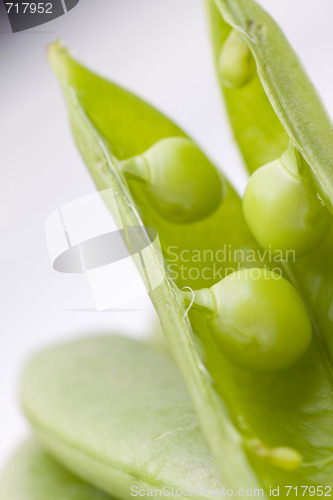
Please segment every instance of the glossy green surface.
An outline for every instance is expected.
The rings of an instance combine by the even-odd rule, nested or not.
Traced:
[[[211,328],[212,334],[217,344],[226,357],[236,364],[255,371],[273,371],[285,369],[298,361],[308,348],[311,342],[312,328],[308,314],[302,301],[295,289],[288,281],[279,275],[267,270],[254,268],[233,273],[210,289],[216,305],[216,310],[208,322]]]
[[[224,85],[231,88],[240,88],[249,83],[256,73],[256,64],[251,52],[244,41],[235,31],[231,31],[228,37],[224,43],[219,58],[218,65],[218,69],[221,80]]]
[[[18,449],[7,464],[2,474],[0,482],[0,500],[109,500],[112,498],[82,481],[62,467],[44,451],[37,439],[31,438]]]
[[[129,173],[140,178],[143,170],[147,170],[143,175],[147,183],[147,197],[152,206],[152,211],[156,210],[164,218],[169,221],[182,224],[194,222],[208,216],[217,209],[222,200],[222,181],[216,169],[196,145],[187,138],[166,138],[156,143],[141,155],[128,160],[124,164],[124,171]],[[141,166],[143,161],[145,165]]]
[[[106,337],[94,337],[50,349],[36,356],[28,365],[22,375],[21,388],[21,399],[26,414],[46,448],[65,466],[80,477],[121,499],[131,498],[131,487],[154,490],[165,487],[182,490],[204,488],[218,489],[223,487],[215,462],[201,431],[196,413],[177,367],[166,351],[122,337],[110,336]],[[209,498],[202,489],[197,496],[202,499]]]
[[[202,311],[188,310],[179,288],[187,286],[195,290],[210,287],[237,269],[265,266],[280,269],[282,260],[275,262],[267,253],[263,255],[244,221],[240,199],[227,182],[223,200],[219,208],[208,217],[197,223],[177,225],[166,221],[155,213],[146,199],[146,193],[135,180],[127,181],[122,174],[119,162],[145,151],[163,137],[156,138],[156,129],[166,138],[183,134],[168,119],[134,96],[95,75],[73,60],[64,48],[55,43],[50,50],[50,61],[60,81],[68,106],[74,138],[99,190],[111,187],[117,194],[118,205],[123,225],[145,224],[155,228],[159,233],[165,260],[161,261],[153,249],[147,251],[148,265],[151,273],[161,276],[164,263],[166,267],[165,278],[159,288],[151,291],[150,296],[157,311],[169,346],[180,369],[194,403],[204,433],[216,458],[216,463],[228,488],[252,488],[291,485],[329,485],[333,476],[333,437],[329,431],[333,417],[332,382],[332,368],[323,335],[331,320],[326,312],[323,325],[318,322],[311,303],[311,312],[318,329],[307,352],[290,368],[262,375],[235,365],[217,348],[207,318]],[[252,82],[237,91],[247,95],[254,111],[237,118],[237,123],[242,123],[242,137],[246,123],[258,118],[261,125],[248,132],[246,146],[249,156],[254,151],[252,168],[280,156],[287,146],[288,139],[273,110],[260,114],[256,108],[259,102],[269,103],[256,76]],[[313,282],[304,273],[306,258],[302,258],[295,264],[310,290],[314,294]],[[130,113],[130,128],[118,127],[116,117],[122,125]],[[261,91],[253,101],[251,90],[255,87]],[[294,280],[287,265],[284,276]],[[329,299],[325,293],[325,309]],[[332,272],[327,269],[325,279]],[[248,109],[242,100],[243,110]],[[185,274],[180,274],[184,266]]]
[[[330,214],[317,197],[310,179],[294,175],[287,170],[280,159],[259,168],[251,177],[245,191],[243,199],[243,209],[246,220],[257,241],[265,248],[279,249],[283,251],[293,250],[297,257],[311,252],[320,244],[327,235],[332,223]]]

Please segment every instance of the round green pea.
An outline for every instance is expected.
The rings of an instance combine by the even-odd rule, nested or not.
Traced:
[[[260,245],[265,248],[284,251],[293,250],[298,257],[313,251],[323,240],[331,227],[331,217],[326,207],[322,205],[309,178],[302,178],[289,172],[285,167],[280,158],[258,169],[251,177],[246,188],[243,200],[243,212],[248,225]]]
[[[207,317],[215,340],[222,353],[235,364],[251,370],[260,371],[276,371],[288,368],[301,358],[308,348],[312,338],[312,326],[306,309],[300,297],[294,287],[284,278],[270,270],[253,268],[235,272],[213,286],[209,289],[215,304],[213,313]]]
[[[256,64],[253,56],[249,48],[245,42],[237,32],[233,30],[225,41],[221,50],[218,62],[218,71],[222,82],[226,87],[235,88],[241,88],[250,82],[256,73]]]
[[[195,222],[208,216],[217,209],[222,200],[223,187],[222,180],[216,168],[190,139],[177,137],[162,139],[141,155],[133,158],[132,162],[126,159],[125,171],[133,173],[137,172],[138,176],[145,180],[147,197],[154,209],[163,217],[172,222],[181,224]]]

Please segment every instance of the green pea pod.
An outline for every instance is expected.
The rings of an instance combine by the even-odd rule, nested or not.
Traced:
[[[297,57],[279,28],[267,13],[252,0],[210,0],[209,4],[213,13],[214,33],[216,57],[232,28],[245,40],[256,61],[258,77],[244,95],[240,95],[226,91],[226,98],[232,108],[238,98],[239,111],[237,119],[251,120],[256,130],[251,131],[244,145],[244,155],[253,158],[250,162],[251,168],[255,165],[252,153],[255,146],[251,139],[251,133],[255,135],[260,146],[261,139],[267,144],[261,147],[268,147],[267,138],[271,135],[275,144],[271,153],[275,153],[282,141],[281,136],[285,130],[310,166],[313,177],[320,194],[329,208],[333,213],[333,135],[331,122],[312,84],[305,73]],[[277,114],[266,135],[259,139],[259,130],[262,131],[264,124],[261,119],[267,120],[273,116],[272,110]],[[245,121],[241,130],[237,132],[242,140],[249,126]],[[214,11],[217,7],[226,22],[221,22]],[[255,99],[249,107],[248,100],[252,95]],[[273,108],[268,114],[269,102]],[[263,93],[263,88],[268,100]],[[240,107],[245,103],[245,108]],[[246,113],[249,108],[250,114]]]
[[[202,312],[193,308],[188,312],[188,306],[181,291],[184,286],[194,289],[208,288],[220,281],[224,276],[238,270],[240,264],[249,267],[261,267],[268,262],[266,257],[259,258],[256,252],[261,251],[244,222],[240,199],[223,177],[223,198],[218,208],[203,219],[186,224],[178,224],[161,216],[147,200],[149,195],[143,182],[139,183],[135,177],[140,169],[144,171],[143,180],[147,175],[145,163],[136,161],[133,179],[125,176],[121,164],[125,159],[128,176],[128,158],[142,154],[162,139],[183,135],[178,127],[147,104],[115,85],[95,75],[73,60],[58,42],[49,49],[50,61],[60,81],[67,103],[74,136],[80,151],[99,189],[112,188],[117,196],[118,207],[124,227],[146,224],[158,230],[165,261],[160,260],[153,248],[148,250],[150,272],[158,277],[165,277],[161,285],[149,293],[159,316],[168,344],[179,366],[193,401],[202,426],[227,487],[258,489],[264,485],[269,496],[269,487],[281,486],[281,497],[285,494],[284,485],[325,485],[331,482],[333,442],[326,432],[333,416],[331,368],[319,337],[314,334],[310,347],[304,356],[287,369],[262,375],[240,367],[228,360],[217,347],[210,324]],[[255,259],[250,261],[239,259],[237,252],[253,252]],[[213,275],[217,264],[222,274]],[[208,254],[212,260],[199,259]],[[198,272],[194,278],[191,269]]]
[[[208,489],[223,489],[213,457],[202,434],[195,411],[177,367],[167,352],[123,337],[112,336],[90,338],[48,350],[36,356],[28,365],[23,374],[21,388],[23,407],[41,441],[52,454],[70,470],[85,480],[118,498],[128,498],[139,495],[149,496],[149,491],[175,489],[180,497],[186,496],[186,490],[198,491],[198,498],[209,498]]]
[[[252,0],[221,1],[209,0],[206,2],[210,25],[216,66],[218,75],[219,55],[231,31],[235,30],[247,43],[255,58],[258,71],[249,84],[237,89],[227,88],[219,78],[224,99],[233,131],[246,165],[250,173],[263,165],[279,158],[287,147],[289,140],[293,142],[306,160],[320,195],[327,207],[331,210],[333,199],[333,146],[332,125],[320,99],[304,71],[297,57],[274,21]],[[332,365],[333,345],[332,329],[333,325],[332,304],[333,268],[331,264],[331,256],[333,252],[333,231],[332,229],[321,245],[309,254],[284,266],[291,280],[298,288],[308,306],[316,328],[320,333],[330,358],[327,364]]]
[[[5,468],[0,481],[0,500],[58,500],[62,499],[71,500],[110,500],[111,497],[83,482],[65,469],[46,453],[39,443],[37,439],[32,438],[19,447]]]
[[[93,74],[73,59],[59,42],[49,47],[49,59],[62,87],[66,100],[75,141],[99,190],[111,188],[118,194],[118,208],[121,212],[123,225],[134,226],[142,223],[134,206],[138,207],[117,167],[119,158],[123,159],[143,152],[157,141],[165,137],[182,136],[180,130],[172,122],[143,101],[120,87]],[[218,459],[222,473],[227,476],[230,487],[242,484],[255,488],[259,484],[245,455],[241,436],[233,424],[226,406],[214,389],[214,382],[204,367],[197,341],[188,319],[185,315],[187,307],[183,303],[179,288],[185,286],[202,286],[200,280],[183,279],[179,274],[176,287],[167,272],[167,277],[159,287],[149,294],[159,315],[167,341],[177,361],[203,423],[206,435],[214,436],[214,451]],[[208,219],[208,226],[202,223],[178,226],[163,220],[145,206],[145,223],[157,229],[165,255],[174,255],[179,259],[182,251],[203,250],[217,251],[222,245],[231,245],[236,249],[257,248],[243,218],[239,198],[231,187],[226,184],[227,194],[219,211],[212,219]],[[152,248],[145,253],[150,259],[151,272],[163,277],[164,262],[159,261]],[[227,268],[237,267],[237,263],[227,259],[223,264]],[[139,189],[135,187],[137,196],[144,205]],[[223,227],[223,234],[217,234],[217,227]],[[233,450],[227,458],[224,449]],[[212,284],[216,281],[216,277],[207,281]],[[206,263],[199,263],[203,268]]]

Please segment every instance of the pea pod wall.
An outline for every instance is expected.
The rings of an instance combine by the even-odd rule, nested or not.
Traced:
[[[175,247],[179,263],[182,250],[211,250],[214,254],[226,244],[235,249],[258,251],[258,246],[246,225],[242,213],[241,200],[223,177],[223,199],[218,209],[200,222],[185,224],[175,224],[160,216],[148,200],[144,187],[134,179],[128,179],[122,173],[121,162],[135,155],[141,154],[163,138],[186,136],[177,126],[150,106],[123,89],[95,75],[73,60],[62,46],[58,43],[50,47],[50,61],[60,81],[67,103],[74,136],[80,151],[99,189],[112,188],[117,194],[123,225],[145,224],[154,227],[158,231],[162,244],[166,266],[166,278],[159,288],[151,292],[151,298],[158,313],[169,345],[191,394],[205,434],[214,453],[226,485],[232,488],[253,488],[292,484],[326,485],[331,483],[333,440],[329,433],[332,419],[332,383],[331,370],[319,336],[314,336],[308,352],[289,369],[263,375],[235,366],[217,349],[207,322],[203,314],[193,309],[186,316],[187,306],[179,288],[186,286],[196,289],[210,286],[221,279],[215,276],[208,281],[201,276],[202,263],[196,263],[200,278],[195,279],[172,276],[168,271],[168,256],[170,262],[170,247]],[[259,102],[263,104],[268,116],[262,122],[272,121],[259,155],[253,159],[252,168],[274,156],[286,146],[280,123],[270,107],[257,79],[255,83]],[[152,250],[150,254],[151,271],[160,274],[164,264]],[[222,263],[223,272],[228,273],[237,269],[239,263],[236,259]],[[261,267],[266,262],[252,262],[249,267]],[[248,140],[245,148],[252,150]],[[248,119],[252,120],[256,109]],[[260,142],[254,133],[256,143]]]

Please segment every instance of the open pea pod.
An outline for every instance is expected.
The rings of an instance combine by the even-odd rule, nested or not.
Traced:
[[[280,157],[291,140],[308,164],[310,173],[321,197],[328,209],[332,212],[333,196],[333,131],[332,124],[321,101],[295,53],[279,28],[266,12],[252,0],[208,0],[206,4],[210,24],[216,69],[232,128],[247,168],[251,174],[259,167]],[[333,343],[332,330],[333,326],[332,303],[333,267],[330,262],[333,251],[333,229],[322,242],[312,253],[283,265],[292,280],[298,287],[308,307],[323,341],[328,355],[328,365],[332,365]],[[257,71],[248,83],[238,88],[231,88],[226,85],[221,74],[221,53],[232,31],[237,32],[245,42],[255,58]]]
[[[36,438],[32,438],[20,446],[4,469],[0,482],[0,500],[62,500],[110,500],[111,497],[89,485],[85,483],[69,472],[64,468],[45,452]]]
[[[215,456],[225,484],[230,488],[260,488],[281,487],[281,497],[285,494],[285,485],[326,485],[331,481],[333,442],[326,431],[330,427],[333,414],[331,369],[319,338],[314,335],[310,346],[304,356],[287,369],[262,374],[234,363],[216,344],[210,322],[202,311],[190,308],[181,288],[186,287],[196,290],[210,287],[240,267],[259,267],[270,265],[266,257],[259,257],[260,250],[244,221],[240,199],[222,175],[222,198],[217,208],[200,220],[183,223],[171,220],[175,214],[170,210],[169,217],[161,216],[163,192],[151,202],[149,190],[135,178],[138,168],[145,177],[145,164],[135,159],[135,170],[131,172],[132,158],[148,150],[150,157],[154,156],[156,143],[166,138],[186,136],[171,121],[132,94],[97,76],[72,59],[66,50],[58,43],[51,46],[49,53],[51,63],[59,79],[66,99],[75,140],[99,190],[111,188],[115,192],[121,224],[125,227],[143,225],[153,227],[159,233],[164,259],[152,247],[147,250],[148,266],[151,274],[163,279],[160,286],[150,291],[150,296],[159,316],[167,341],[183,375],[198,414],[204,432]],[[195,173],[189,171],[188,178],[189,186],[195,177]],[[170,188],[170,177],[165,177],[165,191]],[[123,164],[134,177],[124,176]],[[244,253],[255,257],[244,260]],[[190,196],[185,188],[184,197]],[[199,179],[204,187],[205,179]],[[187,183],[183,179],[183,191]]]
[[[86,481],[119,498],[127,499],[133,496],[154,496],[156,490],[164,491],[166,496],[174,488],[182,499],[191,488],[202,499],[209,498],[208,491],[223,488],[215,462],[203,435],[192,403],[178,369],[168,352],[122,337],[108,336],[87,338],[65,345],[55,347],[39,354],[30,361],[22,376],[21,391],[23,407],[38,436],[47,449],[67,468]]]
[[[321,195],[325,200],[331,211],[333,204],[333,134],[331,122],[322,103],[293,50],[277,25],[267,13],[253,0],[209,0],[208,5],[211,12],[215,53],[217,63],[222,46],[233,28],[245,41],[255,58],[257,75],[247,88],[237,94],[231,90],[224,90],[237,137],[245,158],[251,169],[279,156],[279,147],[286,147],[286,132],[310,166],[316,184]],[[255,159],[252,152],[258,148]],[[268,154],[268,160],[261,160]]]

